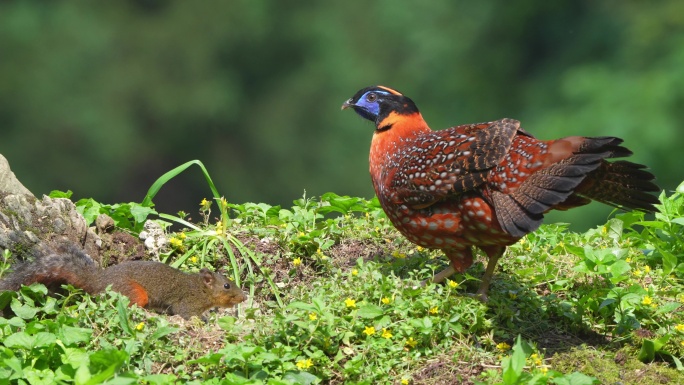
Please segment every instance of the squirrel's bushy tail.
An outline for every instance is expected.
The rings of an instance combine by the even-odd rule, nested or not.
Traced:
[[[56,251],[36,257],[34,261],[17,264],[0,282],[0,291],[7,290],[17,291],[23,285],[29,285],[37,282],[53,288],[63,284],[70,284],[92,294],[102,291],[98,284],[100,280],[95,278],[101,273],[100,267],[87,255],[75,245],[69,244],[61,247]]]

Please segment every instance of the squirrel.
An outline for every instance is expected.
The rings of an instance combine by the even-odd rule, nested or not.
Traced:
[[[136,304],[141,307],[172,315],[176,314],[186,319],[196,316],[201,317],[206,310],[215,307],[231,307],[246,300],[248,296],[231,281],[224,276],[204,268],[197,273],[186,273],[160,262],[148,261],[130,261],[102,269],[86,254],[75,245],[70,244],[61,247],[58,251],[39,256],[32,262],[21,263],[6,277],[0,280],[0,292],[9,290],[16,291],[22,286],[37,282],[50,287],[63,284],[70,284],[92,295],[102,293],[110,285],[113,290],[122,294],[129,298],[132,304]]]

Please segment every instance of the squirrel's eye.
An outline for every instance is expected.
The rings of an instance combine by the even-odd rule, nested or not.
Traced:
[[[373,102],[377,100],[377,94],[373,93],[369,93],[366,98],[367,101],[369,102]]]
[[[225,283],[224,285],[224,289],[229,290],[231,288],[231,284],[229,283]]]

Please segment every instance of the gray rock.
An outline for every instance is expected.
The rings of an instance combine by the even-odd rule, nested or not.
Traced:
[[[99,262],[101,239],[92,229],[88,227],[84,218],[76,209],[75,205],[69,199],[44,197],[40,200],[28,195],[19,194],[15,195],[7,195],[0,199],[0,249],[10,249],[22,260],[45,248],[53,248],[59,244],[67,242],[78,244],[92,257]]]
[[[26,187],[22,185],[11,170],[8,161],[0,153],[0,195],[9,194],[23,194],[33,196],[33,195]]]

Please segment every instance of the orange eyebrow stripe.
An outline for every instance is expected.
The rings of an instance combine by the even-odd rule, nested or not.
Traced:
[[[399,92],[395,90],[388,87],[378,85],[377,87],[385,90],[393,94],[398,96],[402,96],[403,95]]]

